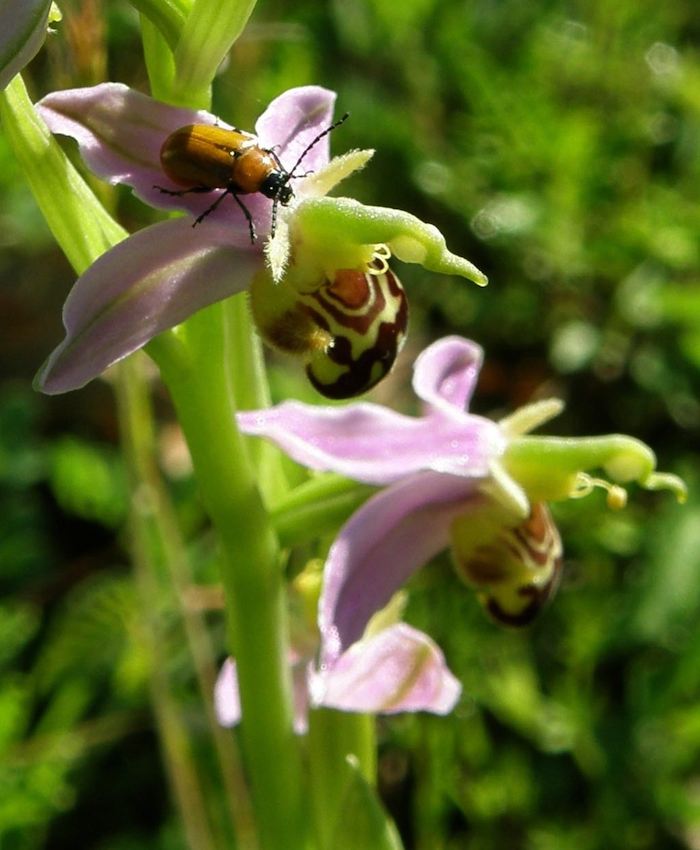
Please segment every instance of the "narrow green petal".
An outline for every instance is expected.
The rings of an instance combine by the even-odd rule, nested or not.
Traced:
[[[245,26],[255,5],[255,0],[195,0],[192,10],[185,23],[180,41],[175,52],[176,83],[181,95],[181,103],[200,107],[219,66]]]
[[[655,471],[656,459],[653,451],[643,442],[625,435],[609,435],[589,438],[525,437],[514,440],[509,446],[503,461],[510,474],[521,484],[533,501],[549,501],[568,498],[576,492],[581,473],[601,468],[612,481],[622,484],[634,482],[647,489],[667,489],[674,493],[679,501],[685,501],[686,485],[676,476]]]
[[[334,245],[341,247],[349,244],[364,245],[387,244],[394,255],[403,262],[418,263],[428,270],[443,274],[457,275],[469,279],[481,286],[487,285],[487,278],[471,262],[450,252],[447,248],[444,238],[438,229],[403,211],[382,207],[366,206],[353,199],[324,197],[303,200],[295,210],[294,224],[303,235],[305,243],[309,243],[309,252],[327,253],[333,250]]]
[[[174,52],[178,43],[186,20],[190,10],[191,4],[188,0],[130,0],[131,4],[135,8],[157,28]]]

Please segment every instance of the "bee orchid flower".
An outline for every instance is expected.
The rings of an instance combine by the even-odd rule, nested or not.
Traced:
[[[272,346],[301,358],[314,385],[331,398],[344,398],[366,391],[389,371],[404,339],[408,314],[403,288],[387,262],[392,254],[402,261],[419,263],[431,271],[465,277],[483,285],[487,280],[470,262],[449,252],[440,232],[403,211],[365,206],[352,199],[325,197],[339,182],[367,163],[372,151],[353,151],[329,161],[329,138],[335,93],[315,85],[292,89],[275,98],[257,121],[254,135],[232,128],[210,113],[172,107],[119,84],[105,83],[94,87],[55,92],[42,99],[36,108],[52,132],[75,138],[87,166],[108,182],[128,184],[139,198],[156,208],[184,211],[188,215],[155,224],[132,235],[99,258],[77,281],[64,307],[65,339],[48,358],[37,378],[38,387],[49,394],[79,388],[108,367],[204,307],[242,291],[250,290],[253,315],[261,336]],[[258,177],[244,172],[238,161],[245,151],[261,171]],[[280,192],[263,194],[266,175],[276,181]],[[220,146],[230,132],[231,146]],[[182,132],[195,125],[195,136]]]
[[[562,564],[562,544],[547,503],[582,496],[597,486],[606,489],[610,507],[622,508],[627,493],[621,485],[635,482],[648,489],[668,488],[683,501],[686,487],[676,476],[655,471],[655,455],[645,444],[624,434],[585,438],[534,437],[528,433],[561,411],[563,405],[556,399],[527,405],[499,423],[467,411],[482,361],[482,351],[477,344],[458,337],[446,337],[426,348],[414,364],[413,388],[426,409],[420,417],[406,416],[371,403],[354,403],[341,408],[309,406],[293,402],[237,415],[242,432],[268,438],[295,460],[313,470],[332,471],[382,488],[355,512],[339,532],[326,561],[318,610],[320,652],[311,679],[311,693],[317,704],[332,704],[337,670],[362,649],[369,622],[416,571],[442,550],[450,548],[458,575],[474,589],[492,617],[511,626],[529,623],[555,589]],[[395,671],[410,666],[411,654],[402,643],[404,654],[397,652]],[[592,478],[590,470],[601,468],[609,480]]]
[[[452,710],[461,692],[461,685],[447,667],[443,653],[426,634],[401,621],[406,595],[398,592],[383,610],[373,617],[361,639],[355,643],[319,676],[313,664],[319,649],[318,625],[311,620],[317,607],[320,582],[317,563],[311,562],[290,586],[289,593],[292,628],[292,648],[287,656],[293,680],[294,730],[303,735],[308,727],[309,708],[326,707],[347,711],[387,714],[410,711],[425,711],[443,715]],[[219,720],[223,726],[233,726],[241,720],[241,709],[235,660],[229,657],[223,664],[215,687],[215,703]]]

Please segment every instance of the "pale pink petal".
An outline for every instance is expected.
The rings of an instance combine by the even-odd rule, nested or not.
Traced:
[[[150,205],[159,208],[184,210],[196,218],[211,206],[217,195],[213,193],[190,193],[180,196],[172,196],[162,193],[157,187],[173,190],[183,189],[166,178],[160,164],[160,149],[169,134],[185,125],[196,123],[230,127],[210,113],[174,107],[153,99],[122,84],[104,83],[97,86],[53,92],[42,99],[36,106],[51,132],[76,138],[82,156],[89,168],[99,176],[112,183],[125,183],[131,186],[137,196]],[[200,225],[201,229],[218,224],[230,227],[232,239],[249,233],[247,220],[233,199],[227,199]],[[246,197],[246,205],[254,219],[262,226],[269,217],[270,201],[259,194]]]
[[[503,435],[496,424],[482,417],[462,415],[458,420],[435,417],[418,418],[401,415],[381,406],[362,402],[342,407],[323,407],[287,402],[267,410],[244,412],[238,415],[238,423],[244,433],[266,437],[274,442],[296,461],[312,469],[334,471],[356,480],[374,484],[387,484],[420,470],[433,470],[466,477],[487,475],[491,461],[503,452],[505,445]]]
[[[214,704],[218,721],[223,727],[233,727],[241,721],[241,707],[236,665],[232,658],[227,658],[224,662],[217,678],[214,691]]]
[[[475,495],[477,480],[429,472],[409,476],[376,494],[357,511],[340,531],[330,551],[325,565],[323,587],[319,604],[319,627],[322,639],[321,663],[331,667],[350,645],[361,638],[371,617],[388,603],[391,597],[415,571],[448,546],[450,526],[454,519],[467,511],[470,498]]]
[[[461,692],[461,685],[448,669],[442,652],[428,636],[404,623],[398,623],[377,634],[353,644],[332,667],[313,672],[309,683],[314,704],[349,711],[376,713],[394,713],[404,711],[428,711],[439,714],[446,714],[454,708]]]
[[[292,665],[293,709],[294,707],[293,728],[295,733],[301,735],[306,733],[308,729],[309,696],[308,685],[308,659],[298,658]]]
[[[255,127],[260,143],[263,147],[275,149],[285,167],[291,170],[304,150],[313,140],[320,133],[332,123],[333,109],[336,96],[334,92],[318,86],[305,86],[288,90],[273,100],[258,120]],[[329,157],[329,137],[324,137],[305,156],[299,167],[299,172],[314,171],[327,164]]]
[[[466,409],[474,390],[483,359],[483,350],[477,344],[457,336],[448,336],[437,341],[424,350],[417,358],[414,365],[413,386],[415,392],[432,410],[459,421],[461,413]]]
[[[109,366],[141,347],[159,333],[178,324],[199,309],[245,289],[260,264],[260,256],[233,246],[227,228],[209,227],[206,239],[183,218],[157,224],[138,232],[99,258],[76,282],[64,306],[65,339],[51,355],[37,377],[37,386],[46,393],[55,394],[81,387]]]
[[[119,83],[103,83],[96,86],[58,91],[49,94],[37,103],[37,110],[53,133],[72,137],[77,141],[83,158],[90,169],[99,176],[114,184],[124,182],[135,187],[139,192],[159,197],[153,190],[153,182],[163,182],[164,177],[160,164],[160,149],[166,137],[176,129],[192,123],[211,124],[221,123],[209,112],[175,107],[161,102]]]
[[[241,721],[242,713],[236,663],[234,659],[228,657],[223,664],[216,682],[214,692],[214,704],[218,721],[223,727],[233,727]],[[307,682],[307,671],[308,663],[307,659],[300,658],[294,651],[290,651],[289,660],[292,671],[294,714],[293,727],[296,734],[305,734],[308,728],[308,718],[309,700]]]
[[[38,52],[46,37],[48,16],[52,0],[3,0],[0,4],[0,90],[4,89],[15,75],[21,71]]]

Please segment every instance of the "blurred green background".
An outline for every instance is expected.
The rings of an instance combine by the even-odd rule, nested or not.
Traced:
[[[474,261],[491,279],[487,290],[396,265],[411,298],[411,337],[393,376],[372,397],[411,409],[407,383],[413,357],[426,342],[448,332],[479,340],[488,354],[474,408],[497,416],[532,398],[558,394],[568,407],[551,432],[575,435],[625,431],[652,444],[662,468],[685,476],[692,490],[688,505],[680,510],[670,496],[635,492],[627,511],[612,514],[598,495],[554,509],[566,547],[566,576],[556,600],[526,632],[506,632],[485,619],[474,597],[454,580],[446,558],[413,581],[408,619],[435,636],[464,685],[464,696],[453,717],[405,716],[380,721],[379,787],[409,850],[698,850],[700,842],[700,505],[697,495],[700,410],[700,19],[695,2],[520,0],[334,0],[262,0],[216,84],[215,109],[225,120],[249,128],[269,100],[287,87],[315,82],[337,89],[339,109],[352,117],[332,138],[333,150],[376,147],[375,159],[343,189],[365,202],[404,208],[442,228],[452,249]],[[125,544],[127,493],[111,386],[99,380],[78,393],[50,399],[33,393],[30,379],[61,335],[60,308],[74,276],[54,246],[0,136],[0,850],[180,850],[185,846],[171,811],[149,707],[150,670],[142,649],[139,607]],[[126,2],[65,0],[64,21],[26,73],[33,94],[112,78],[146,90],[136,14]],[[154,383],[161,462],[197,576],[215,600],[207,619],[223,656],[223,623],[216,604],[216,552],[163,390]],[[164,582],[154,605],[162,618],[167,672],[199,756],[211,761],[179,620]],[[278,396],[312,397],[296,365],[275,361],[273,379]],[[133,230],[155,219],[126,189],[114,196],[120,220]],[[212,786],[209,800],[215,809],[222,791]]]

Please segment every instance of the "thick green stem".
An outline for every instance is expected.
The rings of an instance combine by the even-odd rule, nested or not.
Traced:
[[[231,350],[232,332],[225,307],[219,303],[191,317],[182,330],[183,339],[191,354],[189,369],[170,365],[167,358],[158,363],[170,391],[191,452],[202,497],[220,537],[222,549],[221,572],[227,601],[232,653],[236,658],[243,716],[241,734],[262,843],[265,850],[295,850],[304,846],[300,754],[292,729],[291,679],[287,661],[288,643],[285,590],[277,541],[257,487],[256,476],[245,444],[236,426],[233,382],[236,369]]]
[[[232,388],[236,410],[269,408],[271,401],[261,342],[255,331],[246,297],[231,298],[222,304],[228,329],[229,362],[235,364],[232,380]],[[280,499],[287,489],[287,482],[281,466],[279,450],[268,441],[256,440],[248,443],[251,459],[257,474],[257,483],[266,504]]]
[[[376,762],[375,719],[367,715],[347,713],[326,709],[319,709],[310,713],[309,738],[310,793],[314,826],[319,850],[333,850],[333,838],[343,819],[341,808],[347,790],[340,778],[345,775],[346,759],[350,756],[356,759],[360,772],[369,785],[375,785]]]

